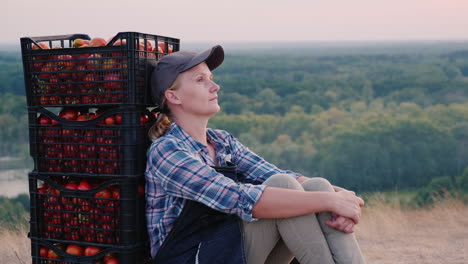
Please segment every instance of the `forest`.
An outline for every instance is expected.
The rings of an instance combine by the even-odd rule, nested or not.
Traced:
[[[242,143],[280,168],[293,170],[310,177],[319,176],[329,179],[338,185],[358,191],[378,191],[419,188],[440,177],[447,177],[455,184],[468,166],[468,46],[456,50],[440,47],[434,48],[433,52],[423,52],[415,48],[398,52],[398,46],[390,53],[375,51],[371,53],[347,52],[318,54],[305,48],[289,56],[284,52],[226,52],[226,58],[222,66],[214,71],[214,79],[221,87],[219,97],[222,110],[210,120],[210,127],[227,130],[240,139]],[[21,53],[16,50],[0,50],[0,157],[17,157],[30,165],[27,111],[22,68]]]

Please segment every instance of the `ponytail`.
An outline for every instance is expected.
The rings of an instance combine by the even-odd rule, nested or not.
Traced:
[[[172,122],[170,119],[168,114],[164,113],[160,113],[154,125],[149,129],[148,134],[149,137],[151,141],[154,141],[165,134],[169,128]]]

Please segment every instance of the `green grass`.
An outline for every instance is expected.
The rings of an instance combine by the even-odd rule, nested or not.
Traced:
[[[32,169],[34,165],[32,159],[28,157],[29,158],[25,158],[10,157],[6,158],[1,158],[0,161],[0,170],[4,170],[21,169]]]
[[[373,204],[380,203],[390,204],[399,207],[405,207],[412,208],[417,206],[416,199],[415,201],[418,191],[419,190],[395,190],[393,191],[385,191],[379,192],[365,193],[359,194],[366,202],[368,205],[372,206]]]

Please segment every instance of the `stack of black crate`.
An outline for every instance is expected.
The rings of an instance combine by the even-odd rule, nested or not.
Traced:
[[[135,32],[121,32],[111,39],[106,46],[73,48],[76,39],[91,40],[88,35],[79,34],[60,36],[22,38],[21,42],[29,118],[30,151],[35,167],[29,175],[31,207],[30,233],[33,263],[142,263],[148,260],[148,241],[145,222],[144,175],[146,160],[146,152],[150,143],[146,133],[156,119],[150,111],[153,106],[149,85],[151,72],[158,59],[168,53],[179,51],[179,39]]]

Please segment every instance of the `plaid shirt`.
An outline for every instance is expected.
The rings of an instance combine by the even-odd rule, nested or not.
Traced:
[[[237,183],[217,172],[211,167],[215,165],[209,154],[207,147],[190,136],[177,124],[173,123],[165,135],[154,141],[149,150],[148,155],[146,174],[146,214],[151,245],[151,253],[154,258],[156,253],[171,230],[175,221],[180,215],[186,199],[194,200],[216,210],[229,214],[235,214],[245,221],[254,221],[258,219],[252,217],[252,211],[254,204],[258,201],[266,186],[251,183],[261,183],[274,174],[287,173],[297,178],[299,174],[289,171],[280,170],[243,146],[238,140],[225,131],[207,129],[207,139],[214,145],[218,166],[226,166],[226,161],[235,164],[240,174],[241,183]]]

